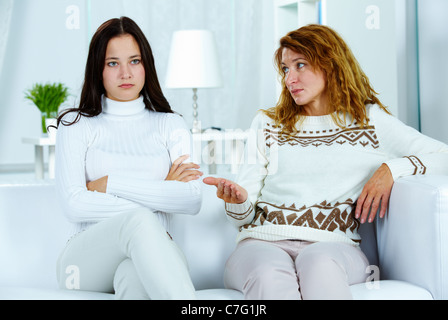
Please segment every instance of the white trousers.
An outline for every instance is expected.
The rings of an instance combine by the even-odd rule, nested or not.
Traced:
[[[70,239],[60,256],[57,263],[57,275],[60,288],[75,289],[110,293],[115,292],[116,299],[195,299],[195,290],[190,277],[186,260],[184,255],[166,231],[155,214],[148,209],[141,209],[132,213],[122,214],[113,217],[94,225]]]
[[[358,248],[344,243],[326,242],[313,242],[289,240],[279,241],[266,241],[251,239],[246,239],[239,243],[236,249],[227,261],[225,271],[224,280],[226,287],[242,291],[246,299],[253,300],[291,300],[308,299],[312,300],[331,299],[352,299],[349,285],[363,282],[367,277],[366,269],[368,265],[368,260],[362,251]]]

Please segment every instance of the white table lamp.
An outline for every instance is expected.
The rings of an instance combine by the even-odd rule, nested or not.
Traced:
[[[193,133],[200,132],[200,127],[198,119],[197,88],[207,88],[218,87],[222,85],[221,75],[219,67],[217,51],[213,35],[211,31],[205,30],[182,30],[174,32],[172,39],[171,47],[168,64],[166,83],[166,88],[189,88],[193,89],[193,115],[194,117],[192,131]]]

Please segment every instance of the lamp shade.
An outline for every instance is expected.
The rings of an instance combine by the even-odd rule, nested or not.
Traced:
[[[221,75],[219,67],[218,58],[214,37],[212,32],[207,30],[181,30],[173,33],[166,77],[166,88],[205,88],[218,87],[222,85]]]

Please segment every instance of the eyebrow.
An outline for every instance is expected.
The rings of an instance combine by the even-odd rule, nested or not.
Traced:
[[[109,57],[104,60],[119,60],[119,58],[117,57]],[[134,55],[132,56],[131,56],[127,59],[133,59],[139,57],[141,58],[141,55]]]
[[[291,61],[294,63],[300,60],[307,61],[305,58],[296,58]],[[286,64],[282,61],[281,64],[284,65]]]

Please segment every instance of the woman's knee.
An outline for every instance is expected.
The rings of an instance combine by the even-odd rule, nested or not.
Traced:
[[[352,282],[352,278],[357,276],[356,274],[362,271],[363,262],[358,258],[359,254],[354,247],[352,248],[345,245],[329,243],[316,243],[309,246],[301,252],[296,260],[297,271],[302,295],[304,299],[350,299],[352,298],[349,286]]]
[[[296,273],[293,267],[289,268],[284,265],[280,265],[273,261],[266,264],[256,266],[247,276],[244,282],[241,290],[245,295],[245,299],[294,300],[300,299],[300,295]]]
[[[227,262],[225,272],[225,283],[226,287],[242,291],[245,295],[246,299],[299,299],[300,297],[298,290],[297,276],[295,270],[293,261],[289,255],[281,249],[263,242],[259,242],[255,241],[248,241],[239,246]]]
[[[305,272],[320,273],[325,272],[330,269],[343,269],[341,262],[344,258],[337,249],[332,243],[322,243],[318,242],[311,245],[304,249],[298,256],[296,260],[296,266],[298,274]]]
[[[120,231],[123,233],[127,233],[134,234],[151,232],[151,234],[162,233],[167,233],[157,217],[155,213],[148,209],[142,209],[133,212],[124,214],[122,218],[123,218]]]
[[[361,274],[361,279],[368,263],[367,259],[360,249],[346,244],[325,242],[317,242],[304,249],[298,256],[296,260],[296,266],[299,274],[304,271],[315,273],[319,272],[324,273],[339,272],[353,277],[358,274]]]
[[[115,273],[114,278],[113,284],[115,292],[115,298],[121,300],[148,300],[149,298],[146,292],[134,266],[132,260],[126,258],[118,267]]]
[[[139,210],[131,213],[124,214],[121,218],[118,234],[118,243],[122,249],[127,254],[129,254],[129,249],[141,245],[151,246],[154,244],[160,244],[166,241],[172,241],[157,217],[151,210]]]

